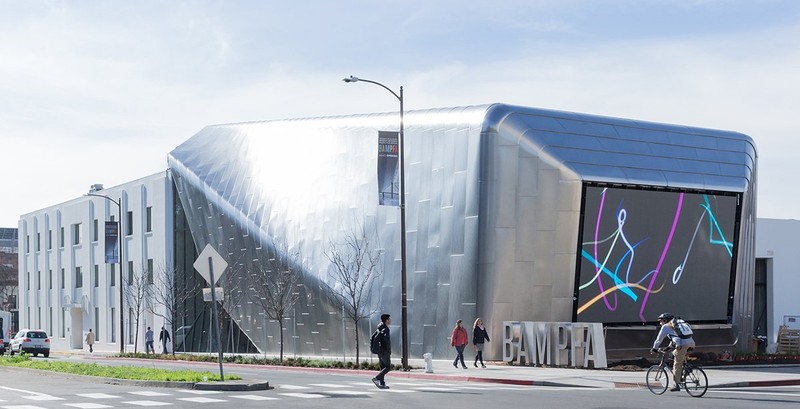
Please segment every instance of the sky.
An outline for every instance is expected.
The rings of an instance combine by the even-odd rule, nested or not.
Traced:
[[[405,110],[501,103],[736,131],[752,136],[758,149],[758,217],[800,219],[800,190],[793,186],[800,172],[800,1],[788,0],[567,0],[249,1],[76,1],[0,0],[0,162],[3,176],[0,191],[0,227],[17,227],[20,215],[76,198],[98,182],[110,188],[167,169],[166,154],[209,124],[397,111],[397,99],[373,86],[342,83],[341,78],[351,75],[378,81],[397,91],[403,85]]]

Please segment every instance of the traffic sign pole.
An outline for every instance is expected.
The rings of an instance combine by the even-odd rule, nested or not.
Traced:
[[[223,355],[220,332],[221,333],[216,300],[215,283],[216,281],[214,277],[213,257],[209,256],[208,261],[210,279],[212,303],[214,320],[215,320],[216,340],[218,348],[218,358],[221,381],[224,381],[223,364]]]

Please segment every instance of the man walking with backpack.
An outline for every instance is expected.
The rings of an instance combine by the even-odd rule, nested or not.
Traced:
[[[386,389],[390,388],[385,383],[385,376],[391,369],[391,349],[390,330],[391,318],[389,314],[381,314],[381,324],[378,325],[376,332],[372,335],[371,340],[370,348],[372,352],[378,355],[380,371],[376,377],[372,378],[373,383],[380,389]]]
[[[674,357],[673,370],[674,387],[669,391],[679,391],[682,378],[683,365],[689,350],[695,348],[695,342],[692,337],[693,333],[692,329],[686,321],[669,313],[663,313],[658,317],[658,321],[661,327],[652,348],[651,352],[657,352],[657,349],[664,339],[668,337],[671,341],[670,346],[676,348],[673,352]]]

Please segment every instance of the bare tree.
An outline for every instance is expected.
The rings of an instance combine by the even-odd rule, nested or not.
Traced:
[[[329,283],[323,284],[322,290],[342,308],[345,316],[354,322],[356,364],[360,358],[360,349],[358,325],[360,320],[372,316],[375,312],[366,305],[372,292],[374,280],[381,275],[381,265],[380,260],[383,253],[378,249],[375,236],[367,233],[366,229],[363,225],[354,227],[351,231],[347,232],[340,242],[330,241],[325,255],[333,267],[329,271]]]
[[[154,315],[163,318],[166,324],[173,329],[173,334],[175,334],[175,325],[181,307],[188,301],[194,298],[199,290],[194,285],[190,285],[187,279],[178,280],[176,276],[176,270],[160,264],[157,268],[158,272],[154,278],[154,285],[152,291],[152,298],[153,302],[148,304],[148,311]],[[177,341],[173,340],[176,344],[172,349],[172,353],[175,354],[177,345]],[[163,309],[157,308],[163,305]]]
[[[284,323],[287,312],[293,309],[299,298],[298,285],[300,285],[302,269],[299,254],[288,254],[288,246],[284,243],[276,247],[276,255],[267,259],[261,259],[253,262],[251,274],[253,284],[250,295],[254,302],[262,308],[267,317],[278,322],[280,330],[280,361],[283,362],[284,350]]]
[[[142,313],[146,310],[151,309],[153,285],[153,271],[148,267],[146,263],[142,263],[141,267],[128,270],[128,276],[126,285],[124,289],[125,296],[128,306],[132,311],[134,324],[133,328],[134,336],[134,353],[138,352],[138,340],[140,321]]]

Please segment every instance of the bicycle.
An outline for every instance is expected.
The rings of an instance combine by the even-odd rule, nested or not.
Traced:
[[[672,376],[672,368],[671,361],[668,357],[672,348],[659,348],[660,362],[650,367],[647,372],[646,379],[646,383],[649,390],[656,395],[661,395],[668,389],[670,380]],[[679,384],[691,397],[701,397],[707,392],[708,386],[708,380],[706,375],[702,368],[691,363],[688,355],[683,366],[681,381]]]

